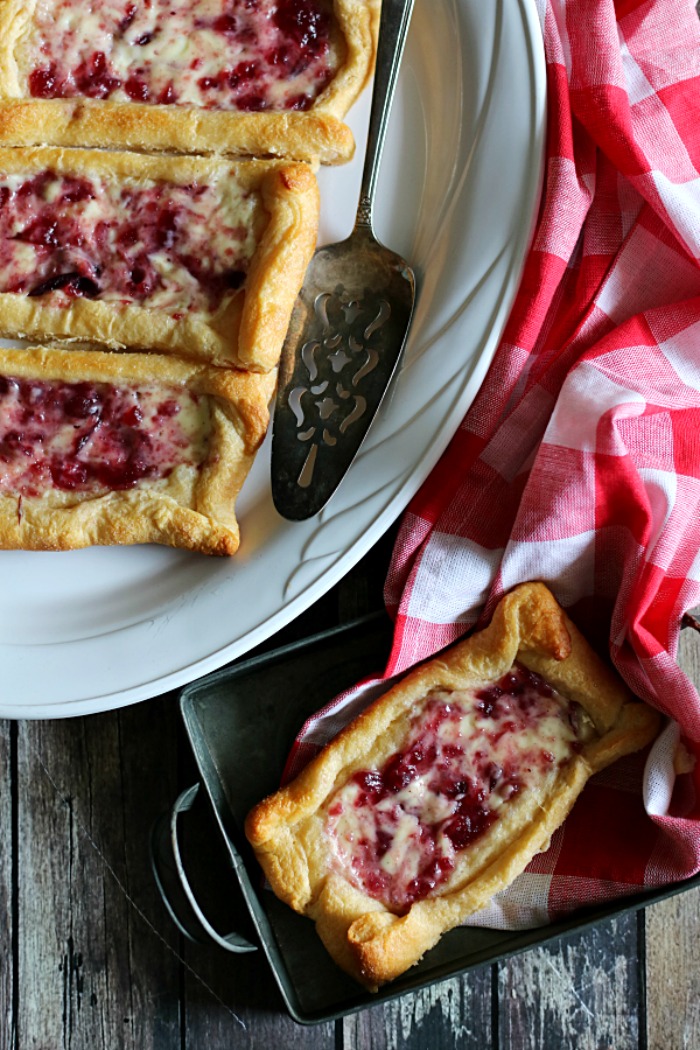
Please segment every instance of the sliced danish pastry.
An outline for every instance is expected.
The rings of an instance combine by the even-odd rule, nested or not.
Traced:
[[[102,353],[97,351],[48,349],[0,349],[0,549],[64,550],[89,546],[154,542],[217,555],[232,555],[240,542],[234,504],[266,430],[274,376],[211,368],[156,355]]]
[[[102,151],[39,148],[33,149],[0,149],[0,334],[10,338],[83,340],[111,348],[158,350],[260,372],[276,366],[295,300],[316,242],[319,203],[316,179],[309,165],[281,162],[232,162],[221,158],[167,157]]]
[[[0,142],[21,145],[48,144],[263,156],[271,154],[336,163],[351,157],[354,138],[342,119],[367,82],[373,68],[379,0],[150,0],[144,3],[137,0],[1,0],[0,15]]]
[[[246,832],[274,892],[294,909],[314,919],[319,935],[338,965],[372,990],[406,971],[449,930],[464,921],[516,878],[566,817],[591,774],[650,741],[658,730],[658,714],[632,697],[620,680],[601,662],[543,584],[520,585],[498,604],[490,626],[410,672],[331,741],[295,780],[254,808],[247,820]]]

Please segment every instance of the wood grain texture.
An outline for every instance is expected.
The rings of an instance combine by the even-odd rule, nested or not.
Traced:
[[[181,982],[182,1050],[199,1050],[203,1048],[234,1047],[238,1050],[264,1050],[268,1048],[305,1046],[305,1030],[294,1023],[288,1016],[263,952],[236,955],[210,944],[200,946],[187,941],[183,946],[184,967]],[[220,841],[220,834],[209,809],[209,803],[202,795],[180,827],[180,839],[188,878],[212,925],[223,934],[235,929],[257,942],[244,909],[238,902],[238,893],[228,857]],[[327,1050],[334,1046],[334,1025],[326,1024],[314,1029],[312,1046]],[[188,773],[188,783],[196,780],[193,767]]]
[[[16,1046],[46,1050],[94,1050],[99,1047],[160,1050],[178,1045],[180,1024],[178,1004],[179,964],[171,946],[178,941],[156,895],[145,847],[151,822],[172,797],[174,786],[173,748],[167,749],[175,730],[171,703],[162,702],[74,722],[20,723],[18,746],[18,916],[20,933],[16,975],[20,988]]]
[[[499,1037],[497,1046],[506,1050],[558,1050],[570,1047],[580,1050],[637,1050],[640,1046],[638,1016],[639,988],[637,918],[632,914],[604,922],[595,928],[567,938],[554,946],[536,949],[499,966]]]
[[[700,890],[695,889],[650,907],[646,913],[646,943],[647,1013],[646,1030],[648,1050],[695,1050],[700,1044]]]
[[[183,996],[185,1031],[183,1050],[216,1050],[220,1047],[238,1050],[312,1050],[332,1050],[335,1046],[335,1030],[332,1022],[308,1028],[297,1025],[286,1013],[280,996],[262,953],[233,958],[220,948],[190,948],[187,952],[187,960],[193,971],[185,976]],[[196,973],[199,979],[193,980],[192,972]]]
[[[2,951],[0,958],[0,1032],[7,1033],[8,1046],[14,1041],[16,1020],[14,997],[15,990],[14,977],[15,919],[13,903],[14,853],[17,838],[15,823],[16,808],[13,802],[13,767],[16,756],[16,727],[4,720],[0,725],[0,829],[0,900],[4,906],[0,908],[0,944]]]
[[[0,969],[0,1050],[269,1050],[302,1047],[312,1050],[550,1050],[693,1050],[700,1044],[700,890],[650,908],[645,919],[627,915],[549,946],[336,1022],[304,1029],[290,1020],[262,955],[232,957],[224,951],[182,943],[157,894],[149,866],[148,839],[153,821],[197,775],[172,696],[117,712],[64,722],[5,724],[0,740],[0,817],[5,833],[0,840],[0,934],[5,950]],[[379,607],[389,539],[384,550],[356,568],[329,594],[265,647],[302,637]],[[700,683],[700,638],[685,632],[679,662]],[[211,867],[218,865],[210,847],[198,847]]]
[[[303,1047],[318,1050],[340,1046],[343,1038],[343,1022],[316,1025],[308,1028],[296,1025],[285,1013],[283,1002],[262,953],[234,958],[221,949],[188,945],[184,951],[191,970],[183,975],[183,1016],[185,1033],[182,1050],[233,1046],[238,1050],[268,1050],[277,1046],[287,1048]],[[257,648],[255,653],[267,651],[382,608],[382,590],[386,566],[396,530],[391,528],[360,564],[352,569],[335,588],[271,640]]]
[[[647,1000],[647,1050],[695,1050],[700,1044],[700,890],[695,889],[648,908],[645,916]],[[695,683],[700,683],[700,634],[687,629],[681,635],[678,662]]]
[[[460,979],[449,980],[342,1020],[342,1047],[346,1050],[447,1050],[457,1046],[461,1048],[486,1048],[491,1043],[492,972],[490,967],[484,967]]]

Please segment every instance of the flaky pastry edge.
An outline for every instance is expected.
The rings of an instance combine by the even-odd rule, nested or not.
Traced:
[[[37,99],[22,95],[22,76],[15,54],[16,43],[30,21],[32,12],[23,0],[5,0],[0,6],[0,143],[17,146],[54,145],[191,153],[215,153],[233,156],[280,156],[300,161],[316,159],[325,164],[343,163],[353,156],[355,145],[353,135],[343,118],[366,85],[374,69],[380,0],[333,0],[334,14],[346,48],[345,60],[334,78],[308,111],[262,112],[258,113],[206,110],[197,107],[123,102],[85,98]]]
[[[510,884],[536,855],[547,848],[552,834],[563,822],[590,776],[620,757],[648,744],[659,730],[659,714],[635,699],[618,677],[603,664],[543,583],[528,583],[513,589],[497,606],[490,625],[409,673],[341,732],[290,784],[256,806],[246,820],[246,834],[274,892],[288,905],[315,920],[317,931],[339,965],[372,991],[414,965],[449,930],[486,905],[495,894]],[[399,917],[326,866],[325,853],[319,842],[319,810],[357,768],[377,768],[400,744],[391,731],[427,694],[438,689],[454,689],[500,678],[517,660],[542,676],[564,696],[583,706],[598,735],[561,769],[543,805],[530,815],[524,827],[502,815],[475,846],[458,855],[458,888],[414,903],[406,914]],[[471,855],[479,859],[474,871],[469,870]]]
[[[21,497],[0,493],[0,549],[68,550],[97,545],[117,545],[153,542],[213,555],[233,555],[239,546],[239,529],[234,504],[266,432],[269,417],[268,406],[276,376],[217,369],[156,355],[114,354],[88,350],[65,350],[54,348],[0,349],[0,375],[28,379],[139,385],[159,385],[182,387],[211,399],[212,431],[206,460],[198,467],[180,464],[162,484],[97,495],[77,492],[66,495],[64,504],[53,506],[40,497]]]
[[[76,340],[114,349],[154,350],[255,371],[269,371],[277,365],[297,295],[316,244],[319,212],[319,194],[316,178],[309,165],[274,161],[232,161],[221,158],[146,156],[142,154],[38,147],[0,150],[0,173],[34,175],[45,170],[97,179],[140,180],[184,185],[225,179],[230,171],[252,192],[259,192],[268,219],[242,288],[213,314],[192,311],[175,317],[171,311],[95,299],[77,298],[68,304],[51,293],[36,297],[0,291],[0,335],[10,338]]]

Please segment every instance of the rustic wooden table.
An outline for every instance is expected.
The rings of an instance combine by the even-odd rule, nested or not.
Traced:
[[[304,1029],[288,1018],[261,954],[232,957],[220,949],[194,946],[177,933],[158,895],[149,863],[149,832],[154,821],[195,778],[191,756],[182,732],[174,693],[120,711],[66,721],[5,723],[0,741],[0,941],[4,948],[0,970],[1,1050],[212,1050],[254,1047],[372,1048],[438,1050],[443,1047],[575,1050],[695,1050],[700,1044],[700,891],[693,889],[641,912],[626,915],[556,943],[337,1022]],[[378,608],[389,548],[388,536],[328,595],[273,641],[289,641]],[[700,684],[700,637],[689,631],[683,639],[680,662]]]

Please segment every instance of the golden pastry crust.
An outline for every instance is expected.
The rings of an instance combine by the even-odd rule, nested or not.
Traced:
[[[168,477],[100,495],[77,491],[65,492],[52,490],[44,496],[30,497],[0,493],[0,549],[66,550],[95,545],[132,544],[154,542],[214,555],[233,555],[239,546],[239,532],[234,505],[268,425],[268,403],[274,387],[274,376],[217,369],[154,355],[100,353],[93,350],[28,349],[0,349],[0,376],[50,381],[107,383],[116,385],[181,387],[210,400],[210,433],[206,459],[198,466],[186,463],[177,466]]]
[[[11,338],[80,340],[115,349],[139,349],[156,350],[257,371],[269,371],[277,365],[294,303],[316,243],[319,208],[318,182],[309,166],[284,162],[244,161],[236,163],[219,158],[145,156],[136,154],[50,148],[0,149],[0,176],[32,175],[49,170],[59,174],[135,184],[214,185],[233,177],[246,192],[259,196],[266,220],[244,283],[213,312],[191,310],[182,312],[116,301],[76,298],[67,305],[64,297],[51,293],[35,297],[10,292],[0,293],[0,335]]]
[[[614,760],[647,744],[658,731],[659,715],[633,698],[624,685],[597,657],[543,584],[533,583],[518,587],[499,602],[490,626],[409,673],[340,733],[289,785],[256,806],[247,817],[246,832],[274,892],[291,907],[315,920],[319,935],[338,964],[371,990],[401,974],[435,945],[443,933],[463,922],[520,874],[535,854],[547,848],[551,835],[564,820],[589,777]],[[483,834],[457,855],[455,871],[442,889],[412,904],[405,915],[397,915],[353,884],[332,860],[325,824],[329,799],[359,770],[378,769],[405,741],[410,721],[421,703],[434,690],[454,690],[497,680],[511,669],[515,661],[540,674],[566,698],[578,702],[591,719],[591,738],[560,768],[545,795],[519,795]]]
[[[281,156],[299,161],[317,159],[326,164],[344,163],[354,155],[354,138],[342,119],[367,84],[374,67],[380,0],[333,0],[334,15],[344,42],[345,56],[339,71],[308,111],[244,112],[205,109],[192,106],[118,102],[90,98],[32,99],[23,87],[28,71],[20,69],[16,53],[18,41],[27,30],[37,0],[1,0],[0,15],[0,142],[9,145],[61,145],[191,153],[217,153],[236,156]]]

